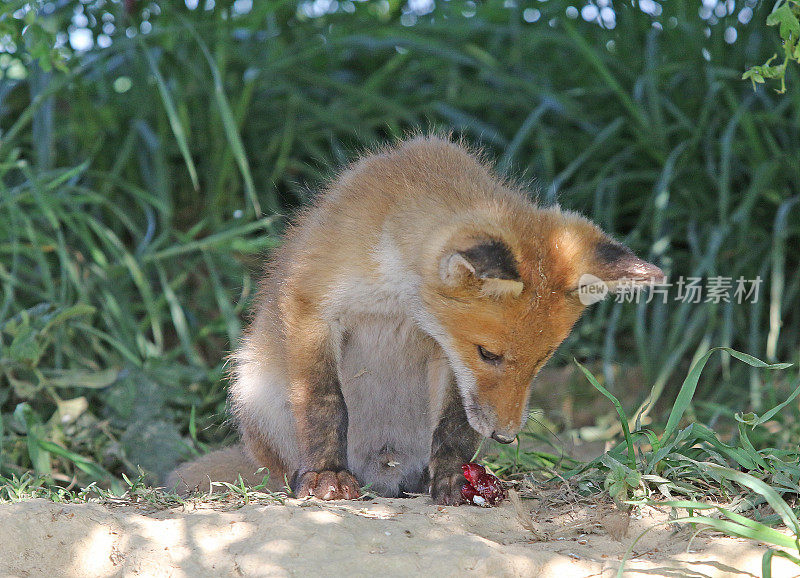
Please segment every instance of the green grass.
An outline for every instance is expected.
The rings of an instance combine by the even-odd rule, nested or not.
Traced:
[[[743,468],[785,495],[797,480],[796,442],[800,427],[797,398],[770,414],[795,391],[800,350],[800,255],[800,82],[796,67],[787,66],[785,94],[741,80],[742,72],[779,52],[778,31],[765,25],[771,6],[758,4],[748,25],[736,20],[746,3],[714,22],[699,17],[697,2],[665,1],[657,18],[619,2],[614,30],[564,16],[569,2],[440,2],[433,13],[404,26],[401,2],[342,2],[340,12],[310,19],[292,2],[256,2],[251,13],[236,15],[230,2],[218,1],[214,10],[188,10],[173,3],[139,4],[132,15],[116,2],[98,8],[69,0],[50,13],[15,13],[25,2],[6,2],[0,10],[0,38],[16,43],[13,52],[0,53],[0,469],[5,488],[95,488],[120,494],[130,490],[122,475],[137,476],[141,466],[152,482],[183,458],[234,439],[226,418],[224,359],[237,341],[264,257],[276,245],[286,217],[360,150],[418,129],[454,130],[498,160],[498,170],[538,188],[540,199],[582,212],[675,277],[764,278],[758,303],[599,303],[587,313],[552,363],[593,362],[601,392],[619,400],[621,445],[587,465],[560,456],[559,448],[504,457],[494,464],[507,476],[534,472],[568,473],[588,491],[606,488],[622,499],[664,490],[687,499],[742,495],[736,481],[710,475],[703,462]],[[97,37],[110,25],[111,46],[80,53],[52,44],[77,9]],[[645,390],[617,377],[618,365],[641,368]],[[753,358],[796,363],[785,371],[764,371]],[[728,26],[739,33],[734,45],[723,40]],[[539,11],[536,22],[525,22],[525,9]],[[709,357],[714,346],[728,348]]]
[[[800,379],[794,381],[792,393],[783,401],[760,416],[752,412],[733,414],[737,426],[735,439],[725,442],[722,427],[718,433],[701,423],[686,423],[685,415],[690,409],[703,369],[716,351],[725,352],[754,368],[774,371],[787,370],[791,364],[768,364],[751,356],[726,348],[714,348],[694,363],[679,391],[663,432],[659,433],[641,425],[641,414],[630,420],[619,400],[607,390],[589,370],[576,362],[588,381],[612,403],[618,415],[624,439],[596,459],[583,463],[520,448],[522,439],[514,449],[505,448],[486,460],[497,473],[520,481],[524,497],[534,497],[549,484],[565,481],[580,494],[589,495],[605,490],[620,507],[628,509],[645,505],[668,507],[674,512],[670,522],[710,528],[726,534],[754,540],[771,546],[763,556],[763,576],[771,576],[771,560],[776,554],[800,565],[800,525],[796,514],[800,480],[800,450],[795,442],[756,449],[751,440],[751,432],[774,419],[800,395]],[[642,534],[629,545],[626,557],[631,553]],[[786,527],[788,535],[771,527],[780,524]],[[624,572],[624,561],[617,576]],[[772,443],[780,439],[770,436]]]
[[[48,476],[35,476],[29,472],[8,478],[0,477],[0,504],[20,502],[38,498],[60,503],[83,503],[92,502],[112,506],[126,506],[153,511],[195,505],[224,509],[235,509],[251,503],[274,504],[284,504],[287,494],[266,489],[267,474],[261,484],[249,487],[240,479],[238,484],[223,482],[210,482],[209,491],[201,491],[185,496],[149,484],[147,475],[140,471],[139,475],[132,480],[123,474],[119,487],[109,490],[101,487],[94,482],[85,487],[78,488],[54,486]]]

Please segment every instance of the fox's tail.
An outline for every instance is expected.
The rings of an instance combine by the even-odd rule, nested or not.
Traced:
[[[211,482],[219,482],[238,483],[239,475],[247,486],[252,486],[261,484],[265,476],[270,476],[266,486],[270,490],[278,490],[284,487],[284,472],[282,467],[277,464],[272,468],[258,472],[260,467],[246,453],[242,444],[237,445],[206,454],[193,461],[182,464],[168,475],[164,483],[165,489],[185,495],[195,491],[219,491],[220,487],[212,487]]]

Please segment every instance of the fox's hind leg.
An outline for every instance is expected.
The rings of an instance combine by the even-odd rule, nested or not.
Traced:
[[[212,486],[210,482],[225,482],[237,484],[240,476],[246,485],[253,486],[261,484],[264,478],[268,476],[267,488],[271,490],[280,490],[284,484],[285,468],[274,453],[268,458],[269,452],[263,452],[257,462],[252,459],[248,450],[241,444],[211,452],[192,461],[182,464],[168,475],[164,483],[166,489],[184,495],[197,491],[210,492],[224,490],[224,487]]]

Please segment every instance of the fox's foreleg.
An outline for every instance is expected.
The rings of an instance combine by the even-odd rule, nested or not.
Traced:
[[[347,469],[347,443],[348,413],[337,374],[330,333],[324,320],[312,315],[295,316],[298,321],[287,325],[286,341],[290,373],[290,401],[295,422],[300,456],[299,466],[293,477],[291,486],[297,497],[315,496],[323,500],[356,498],[360,496],[359,485],[355,478]]]
[[[429,468],[431,476],[430,492],[433,501],[438,504],[453,505],[464,503],[460,491],[461,487],[466,481],[461,468],[462,464],[469,462],[478,447],[481,436],[469,425],[461,397],[456,388],[455,383],[451,381],[447,388],[438,423],[433,433]]]

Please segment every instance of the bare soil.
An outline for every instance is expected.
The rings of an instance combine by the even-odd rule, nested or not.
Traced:
[[[252,504],[225,511],[205,503],[191,503],[185,507],[151,512],[134,506],[113,507],[97,503],[61,504],[39,499],[20,503],[0,505],[0,576],[63,577],[160,576],[185,577],[220,576],[531,576],[560,578],[615,575],[626,550],[641,533],[650,528],[633,548],[624,576],[759,577],[764,546],[707,532],[696,535],[667,524],[668,512],[650,508],[630,517],[608,502],[564,501],[558,506],[547,500],[506,501],[500,507],[483,509],[472,506],[446,507],[432,505],[426,496],[409,499],[376,499],[368,501],[330,502],[288,500],[284,503]],[[776,557],[772,576],[799,576],[798,568]]]

